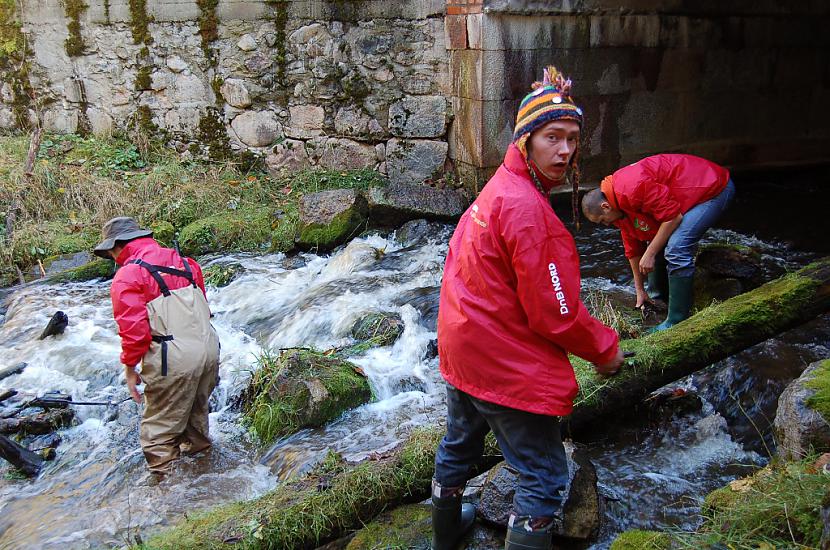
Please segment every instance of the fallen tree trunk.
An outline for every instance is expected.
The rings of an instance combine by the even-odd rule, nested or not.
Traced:
[[[14,366],[0,369],[0,381],[10,376],[18,373],[22,371],[27,365],[25,362],[24,363],[20,363]]]
[[[428,494],[436,448],[444,429],[433,427],[416,431],[389,459],[365,462],[350,468],[338,467],[327,473],[325,466],[299,480],[285,484],[256,500],[228,505],[189,519],[149,542],[146,548],[214,548],[239,543],[248,548],[312,548],[361,526],[381,510],[397,503],[420,498]],[[624,343],[625,348],[637,353],[634,365],[613,378],[598,378],[590,365],[574,361],[582,389],[570,424],[572,431],[584,427],[589,419],[618,412],[622,407],[634,405],[652,390],[830,310],[830,262],[828,258],[752,291],[707,309],[668,331]]]
[[[71,409],[66,408],[64,409],[59,409],[20,418],[8,418],[0,419],[0,434],[23,433],[31,435],[44,435],[55,431],[70,424],[74,415]]]
[[[8,390],[5,390],[1,392],[0,393],[0,403],[18,394],[17,390],[11,389]]]
[[[18,444],[5,436],[0,435],[0,458],[4,459],[29,476],[37,475],[40,470],[42,462],[41,457]]]
[[[787,330],[808,321],[825,312],[830,311],[830,258],[825,258],[800,270],[770,282],[756,289],[705,309],[670,330],[655,333],[639,339],[624,341],[622,347],[627,351],[632,351],[637,354],[618,375],[611,378],[598,377],[591,366],[579,360],[573,361],[581,389],[575,403],[575,409],[567,423],[567,428],[575,436],[590,423],[629,408],[638,403],[652,391]]]

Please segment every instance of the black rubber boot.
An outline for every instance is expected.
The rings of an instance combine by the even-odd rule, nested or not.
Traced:
[[[679,276],[669,276],[669,292],[668,315],[666,320],[652,329],[652,333],[667,329],[689,317],[692,303],[693,291],[693,276],[677,277]]]
[[[462,503],[463,487],[455,488],[442,488],[433,480],[432,511],[432,527],[433,531],[432,550],[456,550],[458,544],[467,532],[471,528],[475,518],[475,505],[468,503]],[[436,496],[436,494],[448,496]]]
[[[552,542],[552,533],[549,531],[531,532],[527,531],[522,527],[514,527],[508,528],[505,540],[505,550],[550,550]]]

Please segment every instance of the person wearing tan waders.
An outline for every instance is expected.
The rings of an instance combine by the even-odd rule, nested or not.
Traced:
[[[139,403],[143,400],[136,386],[143,381],[145,406],[140,431],[141,446],[150,471],[160,477],[169,472],[172,463],[181,453],[194,454],[211,447],[208,430],[209,398],[218,381],[219,340],[211,324],[201,268],[193,259],[181,257],[175,250],[162,247],[152,238],[152,232],[142,228],[130,217],[115,217],[103,226],[103,241],[93,250],[97,256],[113,259],[120,267],[113,280],[110,295],[122,345],[121,361],[125,369],[126,382],[133,399]]]
[[[599,373],[613,375],[624,361],[616,332],[591,316],[580,299],[579,257],[573,238],[551,207],[548,196],[553,187],[565,185],[570,171],[574,191],[577,185],[576,163],[584,116],[570,95],[571,82],[551,66],[520,104],[513,137],[503,162],[459,222],[449,245],[441,288],[438,319],[439,370],[447,383],[447,431],[436,453],[432,495],[433,550],[454,550],[474,520],[474,506],[461,503],[465,484],[481,458],[486,434],[492,430],[507,463],[520,474],[504,544],[506,550],[550,549],[554,519],[562,513],[569,470],[560,433],[559,418],[571,413],[578,386],[568,353],[592,362]]]

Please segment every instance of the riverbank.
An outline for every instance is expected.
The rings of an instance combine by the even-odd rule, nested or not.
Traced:
[[[154,144],[138,145],[124,138],[105,139],[72,135],[45,135],[42,140],[31,177],[25,179],[23,172],[29,141],[28,135],[0,135],[0,234],[4,237],[0,251],[0,287],[19,282],[20,275],[36,278],[41,265],[48,265],[56,256],[91,250],[98,241],[102,224],[113,216],[128,215],[136,218],[141,225],[153,229],[157,240],[168,246],[176,236],[184,252],[196,254],[211,251],[287,251],[293,247],[299,219],[298,208],[300,197],[305,193],[330,189],[361,189],[383,183],[383,177],[373,171],[306,171],[279,178],[273,178],[255,163],[229,160],[218,163],[183,159],[178,153]],[[13,224],[11,237],[7,227],[12,218]]]

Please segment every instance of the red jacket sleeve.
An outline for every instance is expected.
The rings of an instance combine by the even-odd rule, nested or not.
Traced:
[[[128,366],[134,366],[139,363],[151,345],[151,334],[144,293],[141,288],[138,281],[132,280],[124,274],[118,273],[122,275],[114,280],[110,291],[115,319],[117,323],[122,344],[121,363]]]
[[[513,253],[512,261],[517,280],[517,293],[532,330],[569,352],[591,362],[601,364],[610,361],[616,353],[618,342],[618,334],[591,316],[580,299],[580,282],[577,252],[569,235],[553,235],[536,242],[528,242]]]

